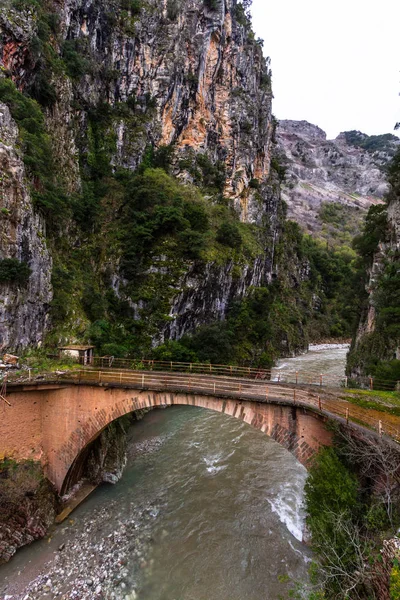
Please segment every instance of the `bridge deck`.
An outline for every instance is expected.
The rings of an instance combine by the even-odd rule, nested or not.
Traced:
[[[23,384],[24,390],[39,386],[46,387],[52,385],[95,385],[115,387],[124,387],[162,391],[185,392],[227,397],[260,402],[291,404],[317,411],[329,417],[334,417],[366,427],[400,442],[400,417],[384,412],[360,407],[338,397],[338,390],[334,391],[312,386],[289,384],[222,375],[160,372],[118,370],[106,368],[102,370],[89,369],[71,372],[57,376],[55,380],[51,380]]]

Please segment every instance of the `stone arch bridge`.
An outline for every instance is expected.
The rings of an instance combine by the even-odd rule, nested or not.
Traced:
[[[321,446],[332,444],[332,433],[326,426],[330,417],[349,424],[349,407],[344,404],[336,405],[318,395],[317,391],[250,380],[200,375],[136,372],[125,372],[87,370],[57,380],[8,385],[7,403],[0,407],[0,457],[11,457],[17,460],[29,459],[40,460],[48,477],[60,493],[65,493],[70,479],[69,475],[87,446],[115,419],[139,409],[175,405],[190,405],[218,411],[240,419],[261,430],[293,453],[300,462],[306,466]],[[376,428],[382,433],[382,425],[379,421]]]

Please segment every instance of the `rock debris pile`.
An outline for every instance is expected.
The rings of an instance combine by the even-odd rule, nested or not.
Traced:
[[[66,541],[60,544],[54,555],[42,570],[41,574],[22,589],[19,581],[17,589],[10,583],[3,600],[52,600],[56,598],[63,600],[135,600],[137,596],[136,588],[140,574],[144,568],[151,570],[152,566],[146,559],[151,539],[150,531],[152,522],[159,512],[154,503],[139,507],[131,503],[131,510],[126,518],[108,525],[110,512],[117,513],[117,501],[112,501],[105,507],[96,509],[76,528],[73,520],[69,521],[60,533],[65,534]],[[131,560],[134,555],[134,569],[128,570],[127,565]]]

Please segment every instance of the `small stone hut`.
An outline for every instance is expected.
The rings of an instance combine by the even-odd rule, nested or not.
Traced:
[[[74,359],[78,362],[83,365],[89,365],[93,363],[94,351],[94,346],[86,345],[68,345],[66,346],[59,347],[59,351],[60,357],[67,356]]]

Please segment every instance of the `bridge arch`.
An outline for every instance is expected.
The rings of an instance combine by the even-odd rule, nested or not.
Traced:
[[[240,419],[265,433],[288,450],[305,466],[322,445],[330,445],[332,441],[332,434],[326,427],[326,418],[315,412],[304,408],[291,405],[251,401],[193,393],[149,391],[91,386],[72,386],[62,390],[55,390],[50,401],[51,409],[48,402],[46,418],[50,421],[47,428],[51,439],[46,440],[48,461],[47,466],[48,477],[61,493],[65,493],[71,479],[71,471],[77,464],[77,459],[110,423],[123,416],[140,409],[177,405],[195,406],[219,412]],[[56,422],[60,417],[64,425],[66,417],[69,423],[61,444],[55,442],[53,432],[57,429]],[[66,414],[63,418],[60,414],[60,410]]]

